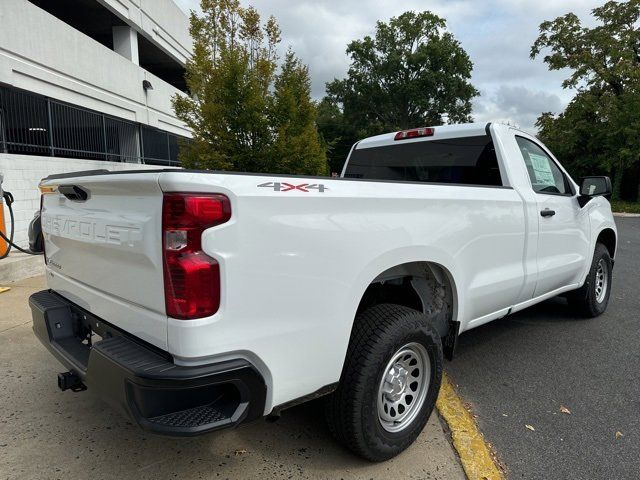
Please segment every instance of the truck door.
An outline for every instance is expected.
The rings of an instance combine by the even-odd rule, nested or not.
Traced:
[[[567,175],[558,165],[551,155],[539,144],[531,139],[516,135],[516,140],[526,166],[533,190],[536,195],[539,231],[537,251],[537,262],[538,272],[534,298],[562,287],[580,282],[589,253],[589,219],[586,209],[581,209],[575,197],[575,189]]]

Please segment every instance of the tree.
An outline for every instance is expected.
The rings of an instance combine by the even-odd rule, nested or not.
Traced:
[[[317,120],[318,128],[326,144],[329,167],[332,173],[337,173],[341,172],[345,160],[352,146],[357,139],[367,136],[366,132],[359,133],[358,128],[354,125],[347,122],[340,107],[332,100],[325,96],[318,104],[318,116]]]
[[[280,75],[276,78],[272,100],[273,104],[271,119],[271,125],[275,132],[275,139],[273,147],[274,157],[278,159],[279,163],[272,171],[276,173],[305,174],[327,174],[326,150],[317,132],[316,121],[317,112],[315,104],[311,100],[311,81],[309,75],[308,67],[302,64],[290,49],[282,66]]]
[[[172,98],[177,117],[186,123],[193,133],[192,141],[183,143],[180,156],[183,166],[190,168],[261,172],[326,174],[326,153],[315,126],[316,110],[310,98],[308,69],[290,52],[281,70],[277,73],[276,47],[280,40],[280,30],[275,19],[271,16],[264,25],[258,12],[252,7],[242,8],[237,0],[201,0],[201,16],[192,11],[190,19],[190,32],[194,42],[193,53],[186,66],[186,80],[190,95],[178,95]]]
[[[544,60],[551,70],[569,69],[571,72],[562,87],[576,89],[577,93],[564,112],[557,115],[547,111],[538,120],[539,135],[558,155],[572,172],[579,175],[601,173],[612,175],[614,182],[614,197],[637,200],[640,180],[640,68],[640,32],[636,27],[640,14],[640,0],[630,0],[626,2],[610,1],[591,11],[598,24],[591,28],[583,26],[576,14],[569,13],[552,21],[545,21],[540,26],[540,35],[531,48],[532,59],[547,51]]]
[[[346,79],[337,79],[327,84],[327,96],[323,101],[323,119],[319,123],[322,133],[329,142],[343,142],[346,137],[351,143],[359,137],[419,126],[442,124],[442,117],[446,114],[452,123],[470,121],[471,101],[479,93],[470,83],[472,64],[468,55],[450,32],[446,31],[446,21],[429,11],[417,13],[409,11],[387,22],[377,21],[374,37],[368,36],[350,43],[346,50],[352,61]],[[340,137],[334,137],[336,128],[342,132]],[[336,148],[336,152],[345,153],[345,148]],[[338,111],[345,117],[339,120]]]

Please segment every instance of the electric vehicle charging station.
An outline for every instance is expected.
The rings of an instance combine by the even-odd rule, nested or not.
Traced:
[[[4,177],[4,173],[0,172],[0,231],[5,235],[7,235],[5,220],[4,215],[4,199],[2,186]],[[6,254],[8,247],[7,242],[0,236],[0,257]]]
[[[12,208],[14,201],[13,195],[9,192],[3,191],[2,186],[4,175],[0,171],[0,260],[6,258],[12,250],[12,248],[20,252],[31,255],[38,255],[42,253],[42,238],[38,242],[37,236],[41,236],[41,229],[39,213],[38,211],[29,225],[30,237],[33,232],[34,238],[34,242],[30,241],[30,246],[26,248],[21,247],[14,242],[15,222],[14,214]],[[4,216],[4,206],[5,202],[7,207],[9,215],[9,227],[7,232],[7,223]]]

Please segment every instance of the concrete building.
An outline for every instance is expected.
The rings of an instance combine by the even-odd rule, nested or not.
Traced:
[[[4,189],[12,192],[16,200],[14,210],[16,219],[15,240],[19,245],[26,245],[28,223],[39,206],[38,181],[49,174],[101,168],[116,170],[177,165],[179,139],[191,136],[186,126],[172,113],[171,97],[185,93],[184,67],[192,47],[188,31],[188,18],[172,0],[0,0],[0,171],[5,175]]]

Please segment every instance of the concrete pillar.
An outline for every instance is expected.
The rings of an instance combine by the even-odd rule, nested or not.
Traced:
[[[138,37],[136,30],[128,26],[112,26],[114,51],[119,54],[132,61],[134,64],[139,65]]]

